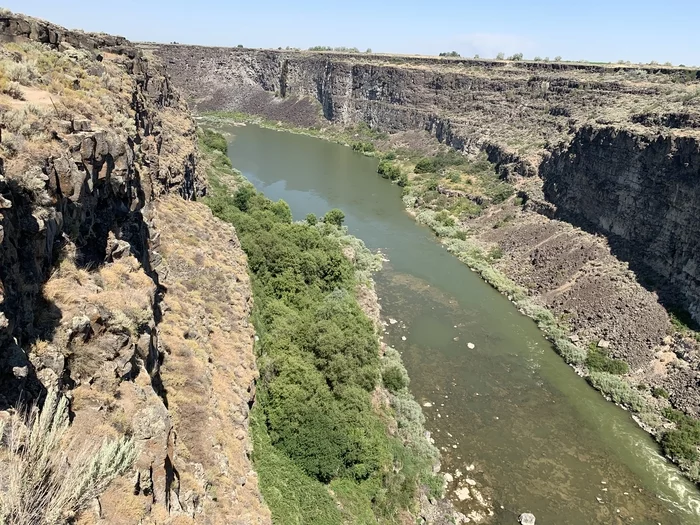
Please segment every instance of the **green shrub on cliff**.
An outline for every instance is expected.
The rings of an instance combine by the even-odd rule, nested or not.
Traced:
[[[224,136],[210,129],[207,129],[203,131],[202,142],[207,148],[218,151],[226,155],[227,153],[227,142]]]

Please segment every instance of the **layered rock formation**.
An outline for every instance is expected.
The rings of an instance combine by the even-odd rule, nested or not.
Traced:
[[[645,281],[653,284],[670,304],[685,305],[696,319],[700,319],[700,224],[700,143],[695,137],[674,134],[642,133],[610,127],[584,126],[577,131],[566,148],[559,149],[540,167],[546,198],[557,206],[561,217],[607,236],[614,252],[622,259],[629,260],[636,271],[647,273]]]
[[[40,401],[46,388],[57,388],[70,398],[75,446],[89,449],[106,437],[133,436],[139,453],[133,470],[115,481],[96,506],[81,517],[81,523],[269,523],[248,455],[247,417],[255,378],[252,329],[248,324],[250,289],[244,256],[233,229],[215,220],[205,206],[190,202],[205,193],[205,181],[197,168],[197,140],[194,120],[157,59],[147,56],[123,38],[70,31],[46,22],[7,13],[0,15],[0,346],[0,412],[22,402]]]
[[[667,310],[679,308],[700,320],[700,291],[697,219],[700,129],[700,70],[679,67],[516,62],[350,54],[146,45],[162,58],[174,81],[200,110],[241,111],[302,126],[354,125],[362,123],[394,133],[382,147],[413,147],[420,138],[430,151],[429,135],[470,155],[484,151],[501,176],[515,186],[525,206],[509,202],[490,208],[488,212],[464,225],[486,247],[497,245],[504,255],[494,264],[528,291],[530,296],[565,321],[578,345],[587,346],[605,340],[611,355],[629,363],[631,383],[669,391],[672,405],[696,416],[700,413],[700,355],[697,342],[672,326]]]
[[[247,50],[172,45],[152,47],[163,59],[174,80],[201,110],[237,110],[304,125],[322,125],[323,119],[346,125],[362,122],[387,131],[426,130],[441,141],[469,153],[485,150],[504,177],[541,175],[546,182],[547,198],[558,207],[559,216],[624,242],[630,247],[617,255],[664,278],[671,277],[659,291],[700,319],[700,289],[696,268],[700,254],[692,240],[695,233],[690,202],[697,199],[699,119],[700,109],[700,70],[656,66],[601,66],[588,64],[516,62],[329,53]],[[556,209],[544,202],[541,189],[529,184],[530,196],[546,205],[539,207],[552,215]],[[596,195],[617,185],[612,195],[592,203]],[[630,204],[643,193],[645,200]],[[679,205],[682,211],[665,213]],[[668,231],[680,233],[668,239]],[[650,221],[655,223],[655,228],[645,228]]]

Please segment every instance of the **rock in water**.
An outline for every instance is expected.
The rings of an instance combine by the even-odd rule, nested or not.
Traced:
[[[536,519],[534,515],[530,513],[524,513],[519,516],[519,523],[522,525],[535,525],[536,521]]]

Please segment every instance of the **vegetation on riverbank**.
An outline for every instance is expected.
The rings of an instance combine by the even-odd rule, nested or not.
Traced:
[[[666,409],[670,404],[667,397],[656,395],[645,385],[635,385],[628,376],[629,368],[623,361],[611,358],[593,342],[589,347],[571,338],[567,322],[529,296],[528,292],[496,268],[495,264],[503,254],[499,246],[481,243],[469,230],[469,220],[489,211],[493,206],[510,207],[515,212],[523,203],[512,185],[498,176],[494,165],[489,162],[483,153],[475,158],[468,158],[446,147],[440,147],[430,155],[404,148],[391,148],[386,134],[363,125],[342,129],[331,127],[320,129],[303,129],[242,114],[218,113],[208,115],[215,120],[245,122],[328,140],[348,146],[366,155],[380,158],[378,174],[403,186],[403,203],[417,221],[431,228],[447,249],[515,304],[522,313],[533,319],[563,359],[608,399],[635,412],[639,423],[657,438],[665,455],[678,464],[693,481],[700,482],[700,441],[684,422],[669,417]],[[672,315],[673,326],[682,334],[695,333],[678,315]],[[515,215],[507,215],[493,227],[504,226]],[[688,454],[691,449],[697,454]],[[687,416],[689,421],[698,422]]]
[[[342,228],[342,213],[333,209],[320,221],[293,222],[289,206],[283,201],[271,202],[232,169],[219,136],[207,131],[199,140],[209,163],[210,192],[206,201],[216,216],[234,225],[249,261],[255,304],[253,318],[259,339],[255,348],[260,376],[250,422],[254,445],[253,458],[263,494],[275,520],[281,523],[397,523],[416,507],[419,489],[438,496],[443,482],[431,472],[438,453],[423,434],[421,409],[408,392],[408,377],[397,353],[389,348],[381,355],[376,328],[362,310],[356,294],[359,286],[370,286],[369,275],[380,266],[380,259]]]

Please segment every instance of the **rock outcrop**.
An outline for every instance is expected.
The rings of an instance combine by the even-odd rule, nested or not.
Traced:
[[[122,38],[71,31],[40,20],[4,13],[0,21],[0,411],[41,399],[46,388],[58,388],[71,400],[72,432],[77,449],[93,447],[106,437],[132,436],[139,452],[133,470],[112,483],[93,510],[84,511],[80,523],[270,523],[269,514],[261,500],[249,455],[247,416],[254,394],[255,370],[252,327],[248,323],[251,293],[244,256],[233,229],[214,219],[206,207],[192,201],[205,194],[206,182],[199,171],[195,121],[159,62]]]
[[[616,128],[585,126],[578,130],[566,148],[558,149],[541,166],[545,197],[557,206],[559,216],[571,222],[604,234],[618,257],[630,261],[632,268],[656,288],[667,303],[685,306],[696,319],[700,319],[700,224],[697,219],[700,215],[700,142],[693,137],[678,136],[674,134],[638,133]]]

